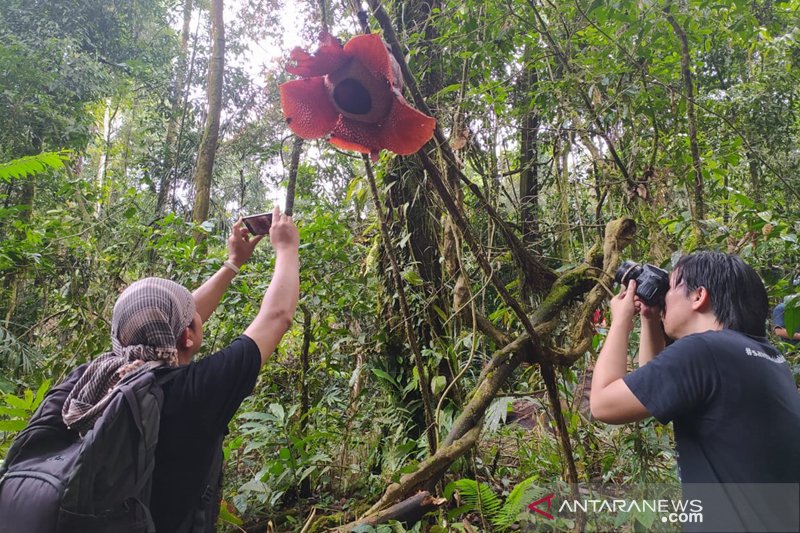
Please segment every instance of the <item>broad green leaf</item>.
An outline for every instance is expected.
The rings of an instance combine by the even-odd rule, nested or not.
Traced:
[[[447,381],[445,376],[438,375],[434,377],[431,381],[431,387],[433,395],[438,395],[444,390],[447,385]]]
[[[0,420],[0,432],[15,432],[19,431],[23,429],[27,426],[27,420],[12,419],[10,420]]]
[[[374,375],[388,382],[394,386],[394,387],[399,389],[400,387],[394,378],[386,372],[380,369],[372,368],[371,370]]]
[[[9,417],[18,418],[26,418],[30,415],[30,411],[26,409],[14,408],[0,406],[0,415],[4,415]]]
[[[281,404],[276,403],[272,403],[268,406],[270,411],[280,423],[284,422],[286,416],[284,408]]]
[[[418,286],[423,284],[424,282],[417,272],[413,270],[407,270],[403,272],[403,278],[408,282],[413,285]]]
[[[223,499],[220,503],[219,513],[218,517],[221,521],[239,526],[243,525],[242,519],[231,513],[228,509],[228,505]]]
[[[64,168],[64,161],[68,159],[68,151],[60,152],[44,152],[37,155],[24,157],[12,160],[4,163],[0,163],[0,179],[7,182],[13,179],[17,179],[41,173],[47,170],[60,170]]]
[[[9,405],[16,408],[23,409],[30,411],[31,403],[11,394],[4,395],[4,401]]]
[[[800,331],[800,295],[794,295],[787,299],[784,310],[784,321],[787,334],[791,336],[795,332]]]

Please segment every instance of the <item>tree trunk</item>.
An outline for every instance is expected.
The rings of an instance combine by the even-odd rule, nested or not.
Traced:
[[[96,214],[100,213],[106,196],[103,192],[107,172],[108,154],[110,146],[111,116],[111,98],[106,98],[103,120],[103,141],[101,147],[101,153],[97,173],[97,182],[100,193],[97,202],[95,210]]]
[[[557,236],[558,249],[561,257],[565,262],[570,262],[571,258],[571,240],[572,238],[570,218],[569,200],[570,196],[569,187],[569,164],[570,160],[569,156],[572,148],[571,135],[565,130],[561,139],[563,143],[558,154],[558,170],[556,178],[557,187],[559,194],[559,216]]]
[[[303,438],[307,438],[308,415],[310,406],[308,386],[309,359],[312,336],[312,316],[310,311],[307,306],[301,305],[300,307],[303,314],[303,341],[301,353],[300,398],[299,429]],[[308,475],[301,482],[299,489],[301,498],[307,498],[311,496],[311,481]]]
[[[696,247],[703,247],[705,241],[702,229],[702,222],[705,218],[704,193],[702,171],[702,163],[699,152],[699,147],[697,135],[696,116],[694,104],[694,90],[691,69],[691,59],[687,35],[671,13],[671,3],[668,3],[664,9],[664,13],[681,45],[681,74],[685,86],[687,102],[687,116],[691,156],[694,175],[692,209],[694,233],[696,240]]]
[[[439,259],[441,210],[432,200],[426,189],[425,172],[417,159],[412,157],[399,157],[392,160],[387,166],[383,179],[386,190],[385,200],[387,228],[391,238],[399,240],[405,235],[407,246],[393,247],[400,270],[412,270],[418,273],[423,283],[405,288],[409,295],[408,301],[412,315],[424,313],[427,319],[412,325],[419,347],[431,346],[445,335],[445,320],[438,314],[449,309],[449,298],[443,286],[442,268]],[[397,17],[395,25],[407,34],[415,33],[426,37],[417,44],[427,65],[421,69],[426,73],[420,84],[420,90],[428,97],[442,89],[440,47],[435,44],[436,30],[430,19],[432,10],[441,6],[439,0],[413,0],[405,4],[402,17]],[[390,317],[385,330],[393,349],[387,350],[386,364],[403,388],[413,379],[413,356],[398,338],[402,329],[394,327],[394,322],[401,314],[400,301],[390,298],[387,302],[385,316]],[[432,376],[444,376],[448,384],[453,376],[450,358],[441,358],[438,368],[425,361],[426,372]],[[416,408],[409,413],[415,426],[413,435],[424,433],[428,422]],[[388,267],[381,277],[389,295],[395,293],[393,273]],[[413,391],[398,398],[404,403],[424,395],[422,391]]]
[[[296,190],[296,183],[299,167],[300,157],[302,152],[303,140],[300,136],[294,136],[292,147],[288,182],[286,196],[286,202],[284,210],[284,214],[291,216],[294,210],[294,205]]]
[[[753,196],[753,200],[758,204],[762,202],[762,197],[760,184],[761,180],[760,175],[760,163],[757,156],[751,148],[748,148],[746,152],[751,186],[751,191]]]
[[[198,224],[203,223],[208,217],[213,168],[218,142],[222,101],[222,94],[224,71],[225,33],[223,18],[223,0],[212,0],[210,13],[211,21],[212,52],[209,64],[207,89],[208,109],[203,137],[200,146],[194,179],[195,187],[195,195],[193,213],[193,221]],[[195,241],[201,240],[201,234],[195,234]]]
[[[414,329],[403,282],[401,278],[399,265],[395,255],[391,237],[381,204],[370,161],[366,155],[363,156],[364,162],[371,192],[387,259],[390,261],[393,284],[400,303],[401,314],[407,341],[413,353],[414,365],[416,369],[426,428],[426,434],[431,454],[436,451],[436,428],[434,424],[433,404],[426,365],[422,355],[418,338]]]
[[[3,323],[4,328],[8,331],[12,324],[12,319],[17,309],[19,302],[20,288],[22,288],[28,264],[27,259],[20,264],[17,264],[15,269],[5,277],[5,286],[7,290],[7,305]],[[21,228],[27,227],[32,219],[36,190],[34,176],[29,176],[24,181],[16,205],[23,206],[18,215],[17,220],[22,223]],[[42,150],[42,141],[38,134],[34,134],[29,154],[23,152],[22,156],[40,154]],[[25,229],[8,228],[17,233],[17,238],[23,238]]]
[[[27,260],[23,264],[19,264],[6,278],[8,288],[7,307],[3,325],[5,330],[9,330],[12,325],[12,318],[16,312],[19,301],[20,289],[23,283],[25,274],[27,267]],[[33,211],[33,204],[35,196],[35,183],[33,177],[28,177],[24,183],[22,189],[17,205],[24,206],[28,206],[19,212],[18,219],[23,222],[26,226],[30,223]],[[20,231],[14,229],[15,233]]]
[[[520,173],[519,193],[521,205],[522,241],[528,247],[533,247],[538,240],[539,226],[538,216],[539,202],[539,188],[538,161],[540,117],[537,110],[530,105],[531,92],[538,81],[538,74],[533,66],[528,66],[519,87],[520,96],[519,108],[523,114],[521,122]],[[525,64],[529,63],[531,54],[530,50],[527,46],[524,53]]]
[[[180,155],[176,140],[181,106],[186,89],[187,67],[187,55],[192,9],[192,0],[184,0],[183,13],[183,19],[178,60],[176,66],[172,90],[170,96],[170,104],[171,108],[164,146],[164,157],[161,165],[162,167],[157,199],[156,213],[161,213],[164,208],[171,183],[175,178],[176,162]]]

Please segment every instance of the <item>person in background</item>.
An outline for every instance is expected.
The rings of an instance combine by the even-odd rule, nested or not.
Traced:
[[[786,297],[783,302],[779,304],[774,308],[772,316],[773,328],[774,334],[782,341],[796,346],[800,345],[800,328],[796,329],[793,335],[790,336],[786,329],[785,321],[784,318],[785,306],[788,301],[789,297]]]

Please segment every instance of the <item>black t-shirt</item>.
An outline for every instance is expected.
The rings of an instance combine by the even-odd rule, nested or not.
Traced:
[[[158,533],[170,533],[176,531],[186,516],[197,507],[220,437],[227,433],[227,425],[245,397],[251,393],[255,385],[261,362],[259,349],[252,339],[242,335],[226,348],[179,370],[178,375],[164,385],[164,397],[151,498],[151,510]]]
[[[780,352],[763,338],[748,336],[736,331],[726,329],[689,335],[680,339],[665,349],[653,360],[624,378],[626,384],[652,415],[662,423],[673,421],[681,480],[686,493],[686,484],[709,484],[800,483],[800,398],[788,365]],[[751,519],[749,515],[740,517],[742,524]],[[771,495],[772,504],[779,504]],[[795,500],[789,504],[797,509]]]
[[[787,363],[781,354],[763,338],[752,337],[728,329],[685,336],[666,348],[654,360],[623,378],[629,388],[655,418],[664,424],[673,420],[682,482],[689,483],[800,483],[800,398]]]

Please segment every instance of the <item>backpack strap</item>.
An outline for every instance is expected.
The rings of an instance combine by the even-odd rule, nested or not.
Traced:
[[[151,462],[148,469],[146,457],[147,449],[143,446],[139,447],[137,462],[137,481],[135,487],[136,493],[140,493],[151,479],[152,471],[155,465]],[[130,410],[137,429],[140,435],[145,435],[145,429],[142,424],[142,419],[139,404],[131,386],[124,383],[120,389],[125,398]],[[176,377],[178,369],[168,369],[158,368],[153,370],[155,383],[158,387],[150,390],[157,395],[159,405],[163,408],[163,386]]]
[[[140,445],[137,462],[137,472],[138,478],[135,487],[135,494],[141,494],[145,488],[152,480],[152,473],[155,465],[152,461],[148,469],[146,458],[146,448]],[[163,385],[167,383],[176,377],[179,369],[158,368],[153,370],[155,383],[159,387],[152,392],[158,395],[158,402],[163,407]],[[130,386],[123,386],[122,391],[131,410],[132,415],[140,435],[144,435],[144,429],[139,408],[139,404]],[[149,506],[136,497],[133,502],[141,508],[144,513],[147,524],[147,533],[155,533],[156,529]]]
[[[142,424],[141,415],[138,402],[130,386],[124,385],[121,390],[131,411],[132,418],[140,435],[145,436],[145,430]],[[146,470],[146,448],[143,444],[139,446],[137,461],[137,477],[136,492],[138,493],[143,489],[148,477]]]

